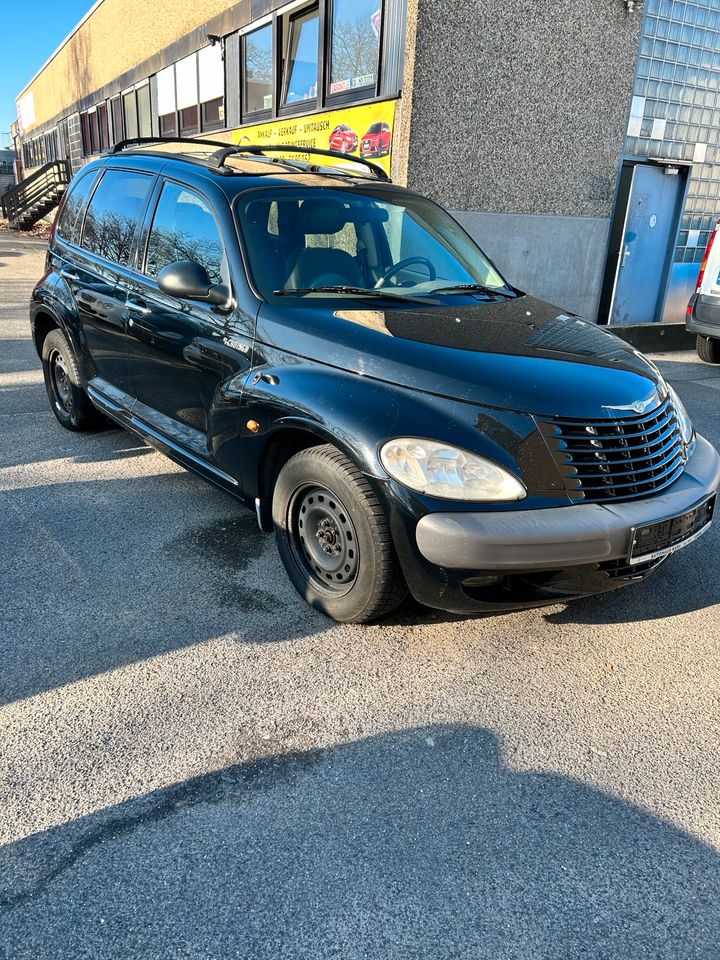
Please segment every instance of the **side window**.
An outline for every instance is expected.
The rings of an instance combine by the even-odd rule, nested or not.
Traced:
[[[178,184],[167,182],[164,186],[155,213],[149,237],[145,273],[155,277],[164,266],[182,260],[189,260],[203,265],[214,283],[221,283],[226,274],[222,238],[216,221],[207,203],[197,194]]]
[[[103,176],[90,202],[85,219],[82,236],[82,246],[92,252],[124,265],[129,263],[134,238],[152,180],[150,175],[118,170],[107,170]]]
[[[88,198],[97,179],[96,175],[89,174],[82,177],[71,186],[57,224],[56,232],[64,240],[77,244],[80,238],[80,230],[82,223],[82,215]]]

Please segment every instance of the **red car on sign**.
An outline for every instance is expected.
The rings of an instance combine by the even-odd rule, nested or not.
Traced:
[[[358,146],[358,134],[346,124],[340,124],[334,128],[330,136],[329,143],[330,149],[337,150],[343,153],[351,153],[356,151]]]
[[[391,130],[389,124],[385,122],[378,122],[371,125],[362,139],[360,152],[362,157],[374,156],[379,157],[389,154],[391,142]]]

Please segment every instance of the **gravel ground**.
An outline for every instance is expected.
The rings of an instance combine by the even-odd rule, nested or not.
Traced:
[[[614,594],[530,612],[466,620],[409,606],[388,623],[369,627],[337,626],[302,605],[288,584],[271,540],[258,532],[253,518],[227,497],[118,430],[84,437],[63,431],[49,411],[27,323],[27,299],[44,263],[42,243],[0,234],[0,958],[186,958],[192,960],[323,958],[536,960],[578,958],[717,959],[720,954],[720,754],[718,530],[669,560],[648,582]],[[683,396],[702,433],[720,441],[720,373],[686,353],[655,358]]]

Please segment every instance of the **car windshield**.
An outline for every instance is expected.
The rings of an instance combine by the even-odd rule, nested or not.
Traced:
[[[262,297],[358,296],[364,291],[375,297],[434,298],[437,294],[463,296],[512,296],[514,292],[458,223],[437,205],[412,193],[363,186],[344,189],[267,187],[240,197],[236,209],[253,280]]]

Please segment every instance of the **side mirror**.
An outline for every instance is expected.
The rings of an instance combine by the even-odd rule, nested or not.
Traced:
[[[157,279],[160,290],[169,295],[178,298],[206,302],[225,309],[230,308],[231,294],[226,284],[213,284],[207,270],[202,265],[192,261],[179,261],[167,265],[160,270]]]

